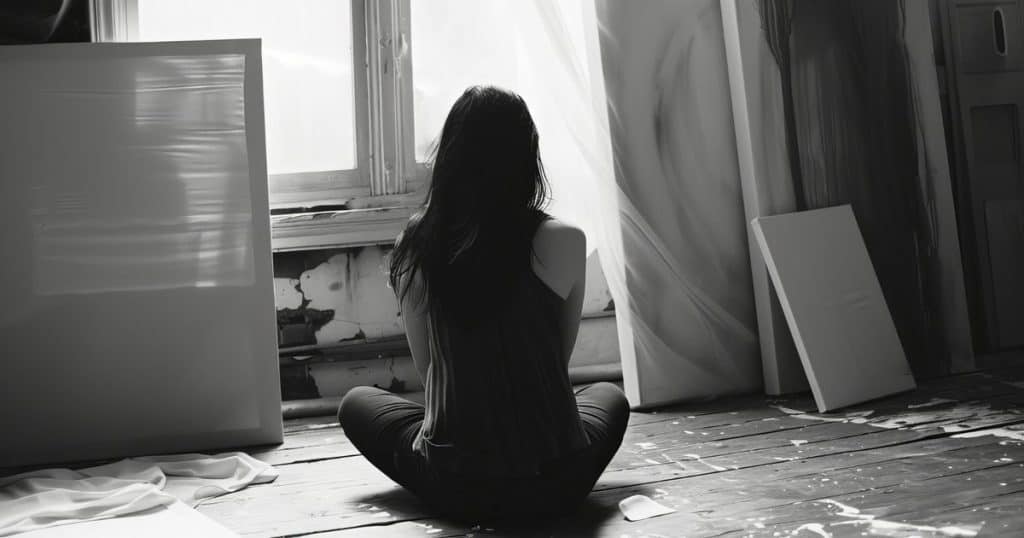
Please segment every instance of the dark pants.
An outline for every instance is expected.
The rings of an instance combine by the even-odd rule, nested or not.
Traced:
[[[443,514],[477,521],[494,520],[527,515],[540,516],[561,514],[578,505],[589,493],[622,442],[629,415],[628,403],[619,387],[609,383],[596,383],[576,391],[577,406],[584,430],[591,444],[586,449],[549,464],[540,476],[499,480],[452,474],[431,467],[422,456],[412,450],[412,443],[424,420],[424,407],[381,389],[363,386],[352,389],[344,398],[338,412],[339,421],[349,439],[370,462],[397,483]]]

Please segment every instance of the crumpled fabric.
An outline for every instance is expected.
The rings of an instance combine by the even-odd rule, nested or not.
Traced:
[[[110,464],[76,470],[54,468],[27,472],[0,479],[0,537],[67,524],[111,518],[168,506],[179,501],[195,507],[204,499],[243,489],[249,485],[272,482],[279,474],[269,465],[241,452],[231,452],[216,455],[190,454],[128,458]]]

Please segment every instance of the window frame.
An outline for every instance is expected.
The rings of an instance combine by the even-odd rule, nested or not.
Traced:
[[[410,18],[410,0],[351,0],[354,84],[354,113],[356,124],[356,168],[351,170],[330,170],[270,175],[270,206],[272,214],[272,239],[275,251],[342,247],[387,242],[383,236],[400,229],[414,208],[420,205],[429,175],[428,166],[415,160]],[[90,0],[93,40],[99,42],[138,41],[138,0]],[[351,208],[351,212],[339,211],[339,207]]]

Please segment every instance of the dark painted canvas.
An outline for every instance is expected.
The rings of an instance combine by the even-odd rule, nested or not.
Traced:
[[[724,14],[734,108],[741,155],[748,218],[848,204],[853,208],[898,333],[916,376],[929,376],[970,368],[971,352],[959,248],[935,72],[927,3],[922,0],[881,0],[818,2],[811,0],[724,1]],[[779,318],[763,285],[757,297],[765,322],[760,331],[777,328]],[[767,353],[766,358],[793,364],[789,347],[784,358]],[[755,279],[763,272],[759,258],[754,260]]]

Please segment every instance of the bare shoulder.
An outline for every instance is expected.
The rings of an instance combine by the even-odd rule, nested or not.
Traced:
[[[586,237],[582,229],[570,223],[549,218],[539,226],[533,240],[534,259],[533,266],[534,272],[560,296],[566,298],[574,286],[584,276],[586,260]]]
[[[576,250],[586,250],[586,236],[582,229],[574,224],[556,219],[551,218],[542,222],[538,228],[533,240],[535,250],[552,251],[561,251],[565,249]]]

